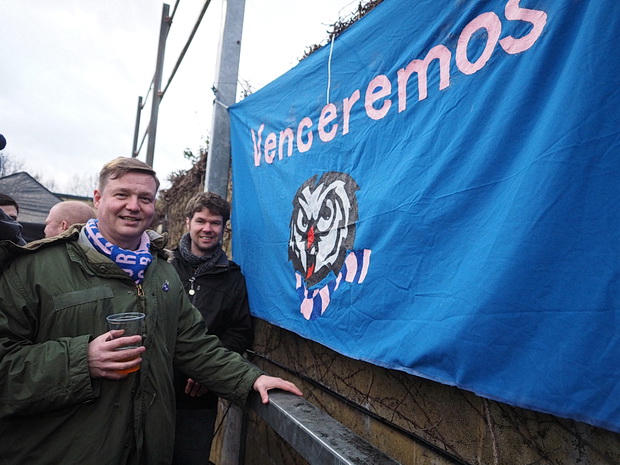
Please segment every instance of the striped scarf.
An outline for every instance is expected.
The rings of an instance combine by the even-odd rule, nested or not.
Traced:
[[[150,252],[150,240],[145,231],[142,235],[140,245],[136,251],[127,250],[113,244],[102,236],[98,228],[98,219],[90,219],[85,226],[85,232],[88,239],[95,249],[112,260],[133,279],[136,284],[141,284],[144,278],[144,274],[148,266],[152,261],[152,255]]]

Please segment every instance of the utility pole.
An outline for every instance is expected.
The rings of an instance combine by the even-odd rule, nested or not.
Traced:
[[[245,5],[245,0],[223,0],[224,15],[224,22],[222,26],[216,64],[216,74],[214,86],[215,99],[213,105],[212,127],[207,160],[204,190],[216,193],[227,199],[228,179],[231,158],[230,135],[230,120],[227,108],[236,101],[236,97],[241,43]],[[243,462],[245,455],[245,431],[247,427],[247,421],[242,410],[236,406],[232,405],[227,415],[227,426],[222,441],[222,451],[226,452],[220,457],[221,465],[235,465]]]
[[[136,119],[135,127],[134,132],[134,138],[132,150],[131,157],[137,157],[138,153],[137,152],[138,142],[140,123],[141,112],[143,107],[143,98],[141,95],[138,100]]]
[[[223,0],[224,16],[216,64],[216,74],[214,86],[215,98],[213,109],[211,136],[207,161],[205,181],[205,191],[209,191],[219,194],[226,199],[231,155],[230,142],[230,121],[227,108],[235,102],[236,98],[240,53],[245,4],[245,0]]]
[[[159,106],[162,99],[161,88],[165,49],[167,36],[171,26],[171,21],[169,15],[169,5],[164,3],[163,5],[158,48],[155,74],[153,80],[153,91],[151,116],[148,131],[148,143],[147,148],[146,163],[152,167],[155,147]]]

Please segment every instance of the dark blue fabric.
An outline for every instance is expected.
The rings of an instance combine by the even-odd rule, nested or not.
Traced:
[[[415,1],[387,0],[347,31],[274,82],[230,108],[232,133],[234,258],[244,269],[253,314],[352,357],[466,389],[486,397],[620,431],[620,389],[617,372],[620,349],[618,330],[620,295],[620,110],[620,10],[615,0],[566,2],[562,0]],[[324,278],[317,273],[322,256],[307,258],[325,237],[314,231],[344,204],[352,208],[338,230],[353,239],[342,258],[366,257],[353,263],[364,279],[347,274],[338,262]],[[449,56],[449,82],[441,81],[438,59],[428,65],[427,97],[419,99],[417,74],[409,76],[405,99],[398,96],[398,76],[414,59],[423,60],[431,50]],[[285,143],[280,157],[279,145],[289,127],[294,141],[290,156]],[[322,201],[326,204],[306,219],[300,211]],[[348,175],[357,186],[339,189],[332,181],[343,183]]]

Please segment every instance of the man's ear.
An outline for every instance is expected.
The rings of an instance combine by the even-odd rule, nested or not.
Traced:
[[[186,223],[185,221],[188,232],[190,228],[190,220],[191,222],[190,218],[186,217]]]
[[[61,227],[61,231],[66,231],[70,225],[68,223],[66,220],[62,220],[60,224]]]
[[[93,195],[93,205],[95,209],[98,209],[99,203],[101,198],[101,194],[98,189],[95,189]]]

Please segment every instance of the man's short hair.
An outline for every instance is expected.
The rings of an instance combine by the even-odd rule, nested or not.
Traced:
[[[11,205],[15,207],[16,211],[19,215],[19,207],[16,201],[10,196],[6,194],[0,193],[0,206],[7,206]]]
[[[224,225],[230,219],[230,206],[229,202],[217,194],[210,192],[204,192],[196,195],[189,200],[185,209],[185,216],[191,220],[194,214],[206,208],[211,212],[216,214],[222,216]]]
[[[99,190],[103,191],[108,181],[111,180],[117,179],[130,172],[137,172],[147,174],[153,177],[156,183],[156,190],[159,190],[160,182],[151,166],[135,158],[125,157],[118,157],[105,164],[101,170],[99,176]]]

